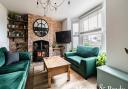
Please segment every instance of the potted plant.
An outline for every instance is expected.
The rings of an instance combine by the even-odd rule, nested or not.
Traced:
[[[9,12],[8,17],[11,19],[15,19],[15,16],[18,14],[14,12]]]
[[[57,47],[57,43],[54,41],[52,45],[52,49],[53,48]]]
[[[100,53],[97,60],[96,65],[99,66],[105,65],[106,61],[106,53],[104,52],[102,53]]]

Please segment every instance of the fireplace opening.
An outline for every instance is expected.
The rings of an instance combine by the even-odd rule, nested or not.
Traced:
[[[43,57],[48,57],[49,55],[49,42],[47,41],[41,40],[37,40],[39,41],[34,41],[33,44],[33,61],[38,62],[38,61],[42,61]]]

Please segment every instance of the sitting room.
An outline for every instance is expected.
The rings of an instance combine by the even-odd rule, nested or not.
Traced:
[[[128,0],[0,0],[0,89],[128,89],[128,43],[126,40],[128,36],[128,27],[127,23],[128,13],[127,9],[128,5]]]

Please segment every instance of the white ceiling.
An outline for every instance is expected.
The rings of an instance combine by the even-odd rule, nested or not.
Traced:
[[[65,2],[60,6],[56,12],[52,11],[54,12],[50,12],[46,14],[48,16],[53,18],[57,20],[62,20],[66,18],[73,18],[78,16],[90,9],[95,6],[102,2],[102,0],[70,0],[71,3],[69,6],[67,3],[69,0],[65,0]],[[43,16],[44,14],[43,8],[39,7],[37,7],[35,0],[0,0],[0,1],[8,10],[13,11],[20,13],[29,13]]]

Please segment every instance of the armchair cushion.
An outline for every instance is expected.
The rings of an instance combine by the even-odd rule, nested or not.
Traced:
[[[74,56],[76,55],[76,52],[66,52],[64,53],[65,57]]]
[[[81,56],[86,58],[89,57],[97,56],[99,52],[99,48],[97,47],[92,48],[92,47],[78,46],[77,49],[77,55]]]
[[[84,57],[76,56],[69,56],[68,59],[71,63],[77,66],[79,66],[81,61],[83,58]]]

